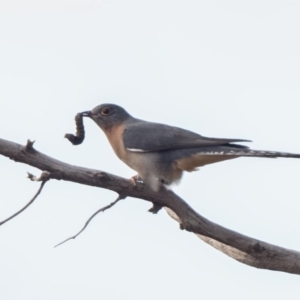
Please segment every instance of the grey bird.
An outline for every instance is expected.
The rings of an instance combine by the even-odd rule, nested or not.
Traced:
[[[139,174],[132,178],[135,182],[140,179],[147,185],[157,191],[162,184],[167,186],[180,181],[184,171],[191,172],[205,165],[223,161],[240,157],[260,157],[275,158],[279,157],[296,158],[300,158],[300,154],[270,151],[253,150],[246,146],[233,143],[240,142],[250,142],[249,140],[237,139],[209,138],[187,130],[176,127],[163,124],[145,121],[133,117],[123,108],[117,105],[111,104],[102,104],[89,111],[81,113],[82,116],[90,117],[104,132],[118,158]]]

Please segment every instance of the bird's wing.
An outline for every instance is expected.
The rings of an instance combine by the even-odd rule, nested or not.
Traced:
[[[204,147],[209,146],[228,145],[234,142],[249,142],[249,140],[237,139],[224,139],[204,137],[193,132],[176,127],[166,125],[162,124],[135,120],[135,122],[126,125],[123,135],[123,141],[125,148],[131,151],[138,152],[152,152],[156,151],[180,149],[187,148]]]

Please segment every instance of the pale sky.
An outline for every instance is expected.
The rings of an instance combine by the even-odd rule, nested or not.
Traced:
[[[104,102],[119,104],[136,117],[186,128],[206,136],[251,139],[253,149],[276,150],[300,153],[300,38],[300,3],[296,1],[224,1],[128,0],[90,1],[0,1],[0,79],[1,137],[25,145],[27,139],[35,140],[36,150],[71,164],[102,170],[128,178],[136,174],[115,156],[104,135],[91,120],[85,120],[86,138],[83,144],[75,147],[62,137],[66,133],[75,131],[74,117],[77,112],[88,110]],[[300,279],[295,275],[256,269],[237,262],[204,243],[191,233],[179,230],[178,225],[163,211],[156,215],[149,214],[150,203],[129,198],[93,220],[87,230],[76,239],[54,249],[54,245],[77,232],[93,212],[117,198],[113,192],[67,182],[50,181],[36,202],[21,215],[0,228],[0,299],[13,300],[146,299],[274,299],[299,299]],[[300,251],[300,193],[299,186],[300,160],[243,158],[204,167],[198,172],[186,175],[175,191],[203,216],[221,225],[250,236],[284,247]],[[26,171],[39,175],[41,171],[0,156],[1,175],[0,220],[5,219],[28,202],[40,185],[26,179]]]

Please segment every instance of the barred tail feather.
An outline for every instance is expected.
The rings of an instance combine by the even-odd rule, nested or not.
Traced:
[[[276,158],[281,158],[279,157],[288,158],[300,158],[300,154],[283,152],[273,151],[258,150],[244,149],[231,149],[233,150],[209,151],[198,152],[197,154],[200,155],[213,155],[213,156],[217,155],[221,155],[243,157],[255,157]]]
[[[188,149],[183,153],[179,153],[181,156],[174,160],[175,161],[174,166],[178,169],[190,172],[196,170],[200,167],[210,164],[241,157],[252,157],[275,158],[281,157],[288,158],[300,158],[300,154],[272,151],[256,150],[252,150],[246,147],[232,147],[225,146],[221,147],[216,147],[204,150],[205,149]]]

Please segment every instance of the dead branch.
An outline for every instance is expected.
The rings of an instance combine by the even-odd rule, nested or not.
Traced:
[[[31,205],[35,200],[41,192],[45,184],[49,179],[50,173],[46,171],[44,172],[42,172],[41,176],[38,178],[33,175],[29,173],[28,174],[28,178],[29,178],[33,181],[42,181],[40,187],[37,192],[31,200],[21,209],[8,218],[0,222],[0,226],[14,218],[21,213]]]
[[[54,246],[54,248],[59,246],[68,241],[72,239],[74,239],[82,233],[86,228],[94,217],[101,212],[103,212],[112,207],[118,202],[123,199],[125,199],[125,196],[123,196],[119,195],[116,200],[111,203],[108,205],[98,210],[88,219],[83,227],[78,233],[71,237],[65,240]]]
[[[45,182],[49,180],[50,178],[50,173],[46,171],[43,171],[39,177],[37,177],[34,175],[28,172],[27,175],[28,173],[28,178],[32,181],[44,181],[42,182],[46,181]]]
[[[167,207],[170,214],[180,223],[182,228],[195,234],[207,243],[231,257],[245,264],[259,268],[287,272],[287,273],[300,274],[300,252],[295,251],[276,246],[241,234],[225,228],[204,218],[195,211],[182,199],[171,191],[163,188],[158,192],[148,189],[143,184],[133,185],[131,181],[111,174],[96,170],[70,165],[50,157],[35,150],[27,150],[26,147],[6,140],[0,139],[0,154],[8,157],[16,161],[24,163],[49,172],[50,178],[69,181],[82,184],[108,189],[119,194],[141,199],[152,202],[164,207]]]

